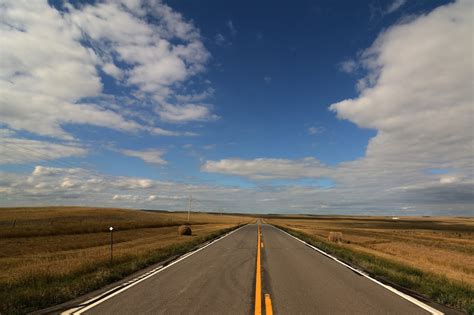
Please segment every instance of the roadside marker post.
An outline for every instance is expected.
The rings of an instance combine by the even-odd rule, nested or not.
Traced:
[[[113,260],[113,232],[114,228],[113,227],[109,227],[110,233],[110,264],[112,264]]]

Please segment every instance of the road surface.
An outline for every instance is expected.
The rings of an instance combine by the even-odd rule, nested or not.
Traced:
[[[258,226],[254,224],[245,226],[224,238],[168,267],[160,272],[113,296],[92,304],[87,308],[80,309],[75,313],[96,314],[260,314],[256,308],[258,296],[261,296],[261,314],[270,314],[270,307],[274,314],[431,314],[424,309],[316,251],[285,233],[269,225],[261,224],[261,244],[257,244]],[[256,257],[261,257],[261,277],[257,277],[259,269]]]

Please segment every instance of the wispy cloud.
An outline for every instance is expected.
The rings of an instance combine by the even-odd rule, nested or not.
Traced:
[[[164,157],[162,157],[165,153],[165,151],[157,149],[137,150],[133,150],[123,149],[118,151],[122,153],[122,154],[133,157],[135,157],[139,158],[148,163],[154,164],[163,165],[167,164],[167,161],[162,158]]]
[[[216,44],[216,45],[220,46],[224,46],[227,42],[227,41],[224,35],[220,33],[218,33],[214,38],[214,40]]]
[[[392,13],[396,11],[404,5],[407,1],[408,0],[393,0],[393,1],[388,7],[386,10],[386,14],[388,14]]]
[[[314,158],[309,157],[299,160],[295,160],[264,158],[260,158],[252,160],[232,159],[225,159],[217,161],[208,161],[202,165],[202,170],[208,172],[212,172],[242,176],[254,179],[268,179],[287,178],[292,179],[306,177],[323,177],[329,175],[329,168],[328,168]]]
[[[326,129],[324,127],[320,126],[312,126],[307,129],[308,134],[313,135],[319,134],[324,132]]]
[[[88,154],[88,149],[75,142],[64,142],[54,143],[46,141],[24,139],[16,137],[9,132],[4,132],[0,129],[0,164],[28,164],[53,160],[69,157],[82,157]],[[3,137],[1,134],[4,133]]]
[[[209,121],[216,120],[220,117],[211,112],[211,109],[207,106],[203,104],[186,104],[177,106],[168,104],[164,104],[159,107],[158,113],[161,119],[168,122],[173,123],[184,123],[190,121]]]
[[[347,59],[339,64],[338,67],[340,71],[350,74],[355,72],[358,66],[357,62],[355,60],[351,59]]]
[[[232,20],[228,20],[227,23],[226,23],[232,36],[235,36],[237,33],[237,31]]]

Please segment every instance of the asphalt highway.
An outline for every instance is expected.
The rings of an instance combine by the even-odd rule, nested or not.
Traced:
[[[277,229],[268,225],[262,225],[262,240],[264,244],[263,257],[264,272],[263,276],[265,289],[269,292],[272,299],[274,313],[279,314],[431,314],[426,311],[355,272],[314,250]]]
[[[258,229],[257,224],[246,226],[140,282],[114,295],[101,299],[85,308],[75,310],[75,314],[229,314],[412,314],[429,314],[431,313],[410,301],[314,250],[283,232],[269,225],[261,224],[261,243],[257,241]]]

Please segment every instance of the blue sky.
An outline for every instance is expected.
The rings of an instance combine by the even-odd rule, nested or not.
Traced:
[[[473,161],[472,112],[472,54],[469,1],[299,1],[295,3],[268,1],[240,1],[232,3],[219,1],[125,1],[39,2],[29,10],[27,3],[6,1],[1,29],[4,40],[0,121],[3,156],[0,166],[0,205],[85,204],[156,209],[183,209],[187,197],[192,193],[200,210],[226,209],[236,211],[373,214],[472,214]],[[460,49],[439,49],[453,45]]]

